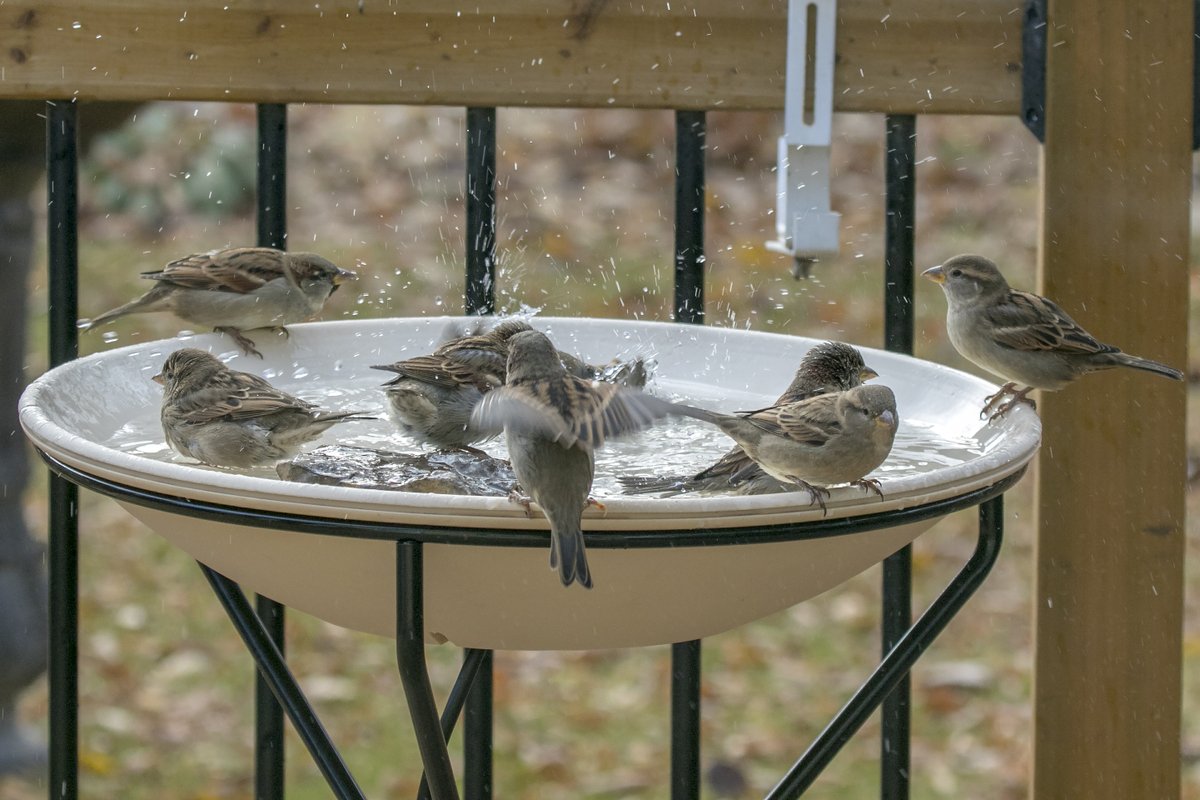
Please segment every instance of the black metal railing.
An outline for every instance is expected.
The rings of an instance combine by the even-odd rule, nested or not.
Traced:
[[[128,501],[203,518],[238,516],[242,524],[394,539],[397,544],[397,655],[427,775],[419,794],[442,800],[458,796],[445,746],[461,713],[463,717],[463,791],[470,800],[488,800],[492,796],[493,652],[468,649],[458,678],[439,720],[425,669],[421,596],[423,542],[444,540],[468,544],[486,533],[461,531],[451,538],[437,530],[330,521],[178,501],[87,476],[46,457],[50,466],[50,797],[65,800],[78,798],[78,583],[77,484]],[[1019,476],[959,498],[895,512],[809,524],[802,530],[785,526],[716,532],[688,540],[675,531],[606,534],[588,547],[703,546],[836,535],[938,516],[962,508],[979,505],[979,541],[974,555],[914,625],[911,619],[911,550],[908,546],[885,561],[882,624],[883,660],[845,707],[767,796],[773,800],[799,797],[874,710],[882,705],[881,797],[885,800],[907,799],[909,779],[909,668],[985,578],[995,560],[1002,536],[1002,494]],[[284,658],[284,607],[259,597],[254,611],[237,585],[207,567],[201,567],[257,664],[255,794],[261,800],[282,800],[284,793],[283,714],[287,713],[337,798],[364,797],[289,671]],[[51,365],[58,365],[77,356],[77,104],[60,101],[47,104]],[[913,352],[913,280],[915,116],[894,114],[886,119],[885,344],[889,351]],[[496,108],[467,108],[465,309],[468,314],[490,314],[496,311]],[[675,320],[699,325],[704,321],[705,112],[680,111],[676,113]],[[689,641],[671,647],[671,799],[694,800],[700,796],[700,641]],[[258,107],[258,244],[285,248],[287,106],[264,104]],[[506,546],[543,546],[545,537],[512,532],[503,539]]]
[[[287,106],[282,104],[260,104],[257,109],[258,140],[256,201],[257,246],[287,249]],[[255,796],[261,800],[283,798],[285,782],[284,709],[276,700],[263,674],[256,670],[255,683],[256,730],[255,735]],[[281,653],[285,655],[285,609],[282,604],[263,596],[255,596],[255,610],[267,630],[269,637]]]

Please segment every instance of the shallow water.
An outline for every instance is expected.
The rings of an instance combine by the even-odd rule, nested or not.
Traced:
[[[627,439],[610,442],[598,452],[593,496],[600,498],[622,494],[618,475],[690,475],[712,464],[731,448],[734,443],[715,427],[690,419],[671,419]],[[380,419],[337,424],[306,449],[333,443],[391,451],[418,452],[426,448],[394,426],[387,416],[385,398],[379,386],[386,377],[370,375],[348,380],[339,375],[338,386],[323,386],[317,380],[300,386],[288,386],[287,379],[305,381],[307,374],[273,372],[265,375],[298,396],[331,410],[354,410],[378,415]],[[891,455],[874,475],[884,478],[906,476],[958,464],[981,456],[990,446],[983,438],[950,435],[930,421],[906,419],[901,407],[901,423]],[[171,451],[164,441],[156,404],[130,419],[103,443],[107,446],[156,460],[188,464],[201,469],[221,469],[196,463]],[[654,390],[660,396],[725,409],[756,407],[762,399],[747,393],[723,394],[719,402],[712,396],[713,386],[705,387],[710,396],[705,397],[702,388],[689,384],[686,397],[673,391]],[[502,436],[478,446],[498,458],[508,458]],[[274,466],[242,470],[245,474],[278,480]]]

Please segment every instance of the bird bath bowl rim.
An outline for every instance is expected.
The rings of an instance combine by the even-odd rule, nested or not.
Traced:
[[[546,565],[547,523],[540,513],[530,518],[506,498],[452,496],[293,483],[147,458],[81,436],[86,414],[61,388],[110,380],[93,394],[120,393],[127,382],[141,393],[170,351],[187,346],[229,351],[228,341],[213,333],[125,346],[75,360],[46,373],[27,388],[19,404],[22,426],[48,464],[67,479],[115,498],[132,514],[195,557],[250,589],[339,625],[386,635],[395,635],[394,541],[425,541],[425,603],[428,639],[491,649],[570,649],[638,646],[702,638],[743,624],[824,591],[909,543],[942,515],[996,497],[1019,479],[1040,442],[1040,421],[1024,406],[987,427],[989,443],[969,462],[920,474],[883,477],[884,500],[855,487],[834,487],[827,517],[801,492],[753,496],[605,497],[606,510],[586,512],[583,525],[597,583],[595,590],[564,589]],[[585,358],[608,359],[618,344],[627,351],[648,345],[664,358],[658,367],[663,386],[699,367],[725,380],[751,382],[773,397],[790,377],[802,353],[819,340],[755,331],[616,319],[534,317],[530,323]],[[475,318],[423,317],[296,324],[286,342],[271,337],[260,346],[265,359],[235,359],[234,368],[256,371],[278,362],[312,364],[316,373],[343,358],[352,369],[427,352],[449,322]],[[967,404],[974,415],[993,384],[945,366],[862,347],[865,360],[897,393],[902,426],[907,405],[951,403],[964,419]],[[711,360],[734,350],[756,365]],[[97,414],[112,413],[94,399]]]

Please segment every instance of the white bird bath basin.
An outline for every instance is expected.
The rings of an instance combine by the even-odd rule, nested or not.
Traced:
[[[878,562],[917,537],[946,512],[987,499],[987,490],[1012,482],[1040,444],[1040,421],[1026,406],[987,426],[977,418],[983,400],[996,386],[937,364],[861,347],[865,360],[896,393],[901,426],[896,449],[879,472],[885,500],[854,487],[834,488],[825,518],[804,492],[754,496],[625,497],[612,490],[613,472],[689,474],[716,460],[733,444],[713,428],[700,433],[676,421],[599,452],[596,492],[607,508],[584,513],[594,590],[564,589],[548,566],[548,525],[539,512],[531,519],[505,498],[451,496],[283,482],[269,469],[247,474],[198,466],[166,453],[157,421],[162,389],[150,381],[169,352],[187,346],[211,349],[239,369],[266,375],[275,385],[329,407],[383,411],[382,383],[390,376],[368,367],[432,351],[450,317],[314,323],[292,326],[290,340],[259,334],[263,360],[238,356],[229,338],[211,334],[133,345],[80,359],[48,372],[28,387],[20,402],[20,422],[37,448],[72,479],[115,497],[131,514],[199,560],[254,591],[343,627],[394,636],[396,607],[395,540],[416,537],[424,545],[425,629],[428,640],[487,649],[576,649],[639,646],[697,639],[734,628],[817,595]],[[789,382],[803,354],[817,340],[732,329],[603,319],[533,318],[559,347],[592,361],[651,354],[658,362],[648,389],[726,411],[768,405]],[[319,443],[342,442],[411,451],[418,447],[385,420],[334,426]]]

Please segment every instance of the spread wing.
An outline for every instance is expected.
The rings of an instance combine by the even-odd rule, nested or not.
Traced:
[[[284,253],[270,248],[231,248],[199,254],[195,254],[170,262],[161,270],[142,273],[144,278],[170,283],[185,288],[227,292],[243,294],[248,293],[283,275],[295,285],[296,279]]]
[[[671,411],[672,404],[637,391],[609,384],[595,384],[569,375],[556,378],[535,380],[501,388],[488,393],[476,406],[472,415],[473,424],[484,430],[497,432],[505,427],[543,435],[567,447],[579,446],[590,450],[601,446],[605,441],[641,430]]]
[[[436,355],[428,355],[405,360],[391,365],[375,366],[371,368],[398,373],[399,377],[384,385],[390,385],[404,377],[449,389],[465,386],[473,386],[484,393],[502,384],[503,372],[499,375],[459,360]]]
[[[314,408],[312,404],[277,389],[259,377],[245,373],[233,373],[229,378],[213,381],[210,385],[189,394],[178,406],[183,421],[189,423],[202,423],[222,419],[237,421],[259,418],[285,411],[296,411],[311,415]]]
[[[1100,342],[1083,329],[1052,301],[1034,294],[1013,289],[1006,301],[987,308],[985,312],[993,330],[996,342],[1006,348],[1022,351],[1053,351],[1066,354],[1082,355],[1113,352],[1117,349]]]

